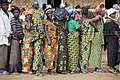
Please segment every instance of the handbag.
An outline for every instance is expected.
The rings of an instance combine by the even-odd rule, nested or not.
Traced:
[[[64,8],[58,8],[55,12],[54,14],[55,18],[59,20],[59,21],[63,20],[66,15],[68,15],[68,11]]]

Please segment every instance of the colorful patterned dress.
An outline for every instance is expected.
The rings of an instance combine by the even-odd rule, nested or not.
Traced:
[[[33,31],[33,35],[34,33],[33,38],[32,40],[34,44],[34,52],[33,57],[34,55],[33,60],[33,65],[32,69],[35,70],[42,70],[43,68],[43,63],[42,59],[43,53],[43,48],[44,34],[43,19],[42,21],[43,16],[43,12],[42,9],[37,9],[39,10],[33,10],[34,12],[33,17],[34,23],[34,27],[35,27]]]
[[[61,26],[58,27],[58,33],[59,37],[58,46],[58,53],[57,66],[57,70],[58,74],[60,71],[61,73],[66,71],[67,69],[67,30],[65,26],[63,21],[60,22]],[[63,28],[66,29],[64,32]],[[59,23],[58,22],[58,24],[59,24]]]
[[[94,32],[94,28],[90,25],[88,20],[85,20],[83,23],[82,27],[81,28],[82,32],[81,33],[81,46],[80,44],[81,47],[81,51],[80,49],[81,55],[81,59],[82,57],[81,62],[81,69],[83,73],[87,73],[88,65],[89,60],[90,56],[91,46],[91,41],[93,38]]]
[[[92,41],[91,50],[91,54],[89,64],[90,62],[90,68],[94,68],[93,69],[96,67],[100,68],[101,66],[102,54],[102,50],[104,42],[103,28],[103,20],[102,16],[98,15],[97,18],[98,16],[99,20],[96,25],[98,29],[98,32],[94,32],[94,36]]]
[[[48,29],[48,35],[50,39],[51,42],[51,46],[48,45],[48,40],[46,37],[45,41],[44,54],[45,64],[48,69],[54,69],[56,64],[55,63],[57,59],[56,58],[56,57],[58,53],[58,45],[57,36],[56,29],[57,27],[51,22],[47,20],[45,20],[44,23],[47,27]]]
[[[24,36],[22,46],[22,70],[23,72],[27,72],[31,71],[32,66],[33,54],[33,49],[32,36],[32,32],[27,30],[26,29],[27,25],[26,27],[27,22],[25,21],[23,25],[25,26],[23,26],[24,30]],[[32,31],[32,26],[31,29]]]
[[[79,63],[79,38],[80,37],[76,38],[75,39],[74,32],[76,32],[79,27],[78,23],[74,20],[71,20],[67,23],[68,27],[68,36],[67,40],[68,48],[68,70],[73,71],[79,71],[80,70]]]

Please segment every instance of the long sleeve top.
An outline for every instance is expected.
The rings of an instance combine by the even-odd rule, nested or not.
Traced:
[[[10,22],[12,17],[12,13],[8,12],[9,16],[9,18],[1,8],[0,13],[0,45],[5,45],[3,44],[8,45],[9,45],[9,43],[8,38],[11,32],[11,27]]]

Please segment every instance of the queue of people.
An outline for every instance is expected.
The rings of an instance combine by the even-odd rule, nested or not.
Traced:
[[[73,74],[76,73],[80,73],[80,72],[85,74],[89,72],[99,71],[103,68],[101,67],[102,59],[102,53],[103,49],[108,51],[107,52],[108,64],[109,68],[108,71],[112,73],[115,73],[119,70],[114,66],[119,65],[120,61],[118,57],[120,54],[118,51],[118,47],[120,42],[120,33],[119,22],[117,22],[116,18],[116,14],[118,14],[117,10],[113,9],[114,8],[109,9],[106,11],[104,7],[105,7],[103,2],[96,8],[95,12],[93,12],[89,11],[90,5],[86,5],[79,10],[76,11],[76,9],[68,10],[69,15],[66,15],[63,20],[59,21],[54,16],[54,11],[51,5],[44,5],[44,9],[43,9],[39,7],[39,4],[36,0],[33,4],[34,6],[35,7],[30,10],[25,10],[22,14],[19,8],[19,7],[14,6],[11,11],[8,11],[8,7],[10,3],[8,1],[4,1],[1,3],[0,18],[0,25],[1,23],[0,30],[0,74],[6,74],[13,73],[17,74],[23,72],[21,73],[35,74],[38,76],[43,74],[44,66],[45,66],[47,70],[47,74],[53,74],[53,70],[56,69],[56,72],[61,74],[65,74],[69,73]],[[69,9],[66,5],[61,4],[60,7],[67,9]],[[106,22],[104,22],[104,16],[107,11]],[[20,19],[21,14],[25,16],[24,20]],[[80,5],[75,8],[80,9]]]

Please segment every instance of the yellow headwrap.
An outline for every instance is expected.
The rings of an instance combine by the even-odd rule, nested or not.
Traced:
[[[100,7],[102,4],[106,5],[104,4],[106,3],[102,2],[96,7],[96,9],[100,8]]]

